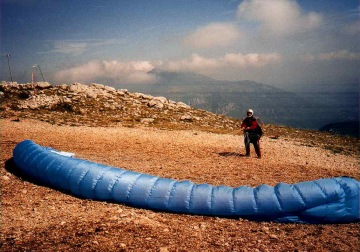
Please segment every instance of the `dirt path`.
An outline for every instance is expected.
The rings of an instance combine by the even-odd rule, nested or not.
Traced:
[[[354,251],[358,248],[359,224],[333,225],[313,225],[260,223],[243,220],[172,214],[133,208],[121,205],[80,199],[49,188],[33,184],[23,180],[11,173],[11,163],[12,151],[16,144],[25,139],[30,139],[41,145],[48,146],[61,150],[76,153],[77,157],[109,165],[167,178],[235,187],[242,185],[255,186],[262,184],[274,185],[280,182],[290,183],[337,176],[350,176],[359,179],[358,162],[356,156],[347,156],[338,154],[289,139],[271,139],[267,137],[262,138],[263,159],[256,159],[253,149],[251,158],[242,157],[244,153],[242,136],[208,133],[200,131],[171,131],[144,127],[140,128],[112,127],[86,127],[56,126],[33,120],[12,121],[8,119],[1,119],[1,217],[1,245],[3,251],[23,251],[27,250],[58,251],[122,251],[251,251],[287,251],[291,250],[342,251]]]

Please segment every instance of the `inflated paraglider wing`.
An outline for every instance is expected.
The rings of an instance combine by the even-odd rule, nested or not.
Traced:
[[[137,207],[157,210],[191,214],[246,218],[251,220],[264,221],[311,223],[346,223],[359,221],[359,181],[346,177],[331,178],[292,184],[280,183],[274,187],[264,185],[254,188],[243,186],[235,188],[224,186],[214,186],[206,184],[195,184],[190,181],[178,181],[130,171],[75,158],[65,152],[59,152],[50,148],[40,146],[29,140],[25,140],[16,146],[13,153],[14,162],[23,173],[34,180],[54,188],[70,192],[78,197],[122,203]]]

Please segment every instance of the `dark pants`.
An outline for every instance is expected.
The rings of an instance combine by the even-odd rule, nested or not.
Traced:
[[[258,134],[246,132],[244,135],[244,140],[246,152],[246,156],[250,156],[250,144],[251,142],[254,146],[255,151],[258,157],[261,158],[261,153],[259,139],[260,141],[260,137]]]

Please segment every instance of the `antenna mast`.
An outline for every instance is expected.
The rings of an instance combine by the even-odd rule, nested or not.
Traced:
[[[32,84],[34,91],[34,95],[36,95],[36,69],[37,65],[35,64],[33,65],[32,76]]]
[[[42,77],[43,82],[45,82],[45,80],[43,74],[41,70],[40,65],[37,65],[38,68]]]
[[[43,74],[39,65],[38,64],[34,64],[33,66],[32,81],[34,83],[36,75],[36,69],[38,68],[42,78],[43,82],[45,82],[45,80]]]
[[[35,87],[36,81],[36,69],[37,65],[35,64],[33,65],[32,78],[32,83]]]
[[[10,60],[10,54],[7,54],[8,64],[9,71],[10,75],[11,82],[13,82],[13,78],[11,69]]]

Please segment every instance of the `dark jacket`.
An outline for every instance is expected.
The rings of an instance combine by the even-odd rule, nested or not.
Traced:
[[[246,132],[252,133],[253,131],[254,133],[258,126],[257,118],[253,116],[251,117],[247,117],[242,121],[241,128],[244,128]]]

